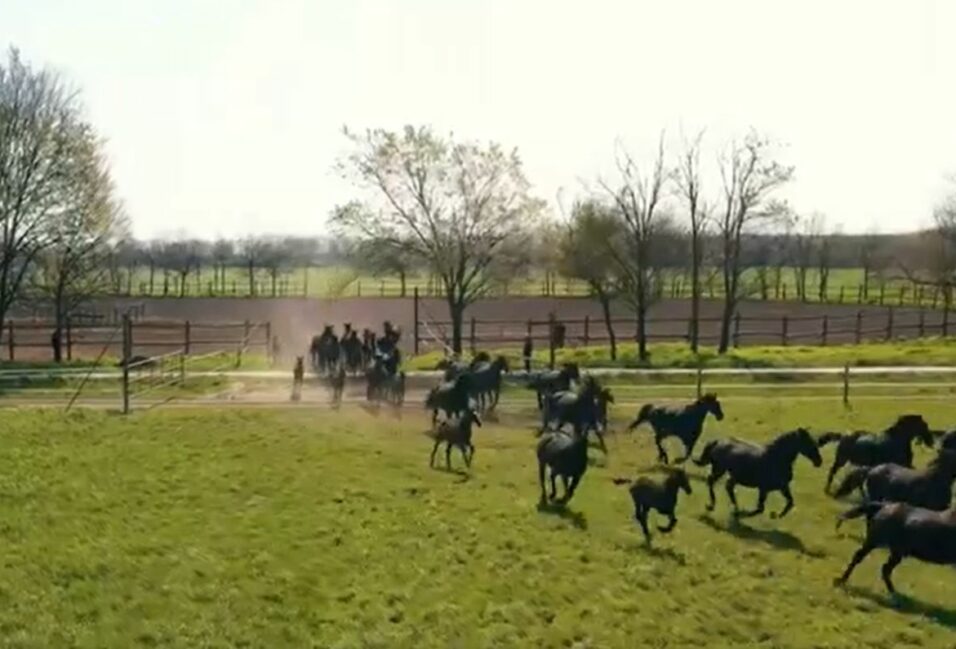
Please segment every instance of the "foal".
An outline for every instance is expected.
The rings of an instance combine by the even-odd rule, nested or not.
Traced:
[[[640,477],[633,481],[626,479],[617,478],[612,481],[617,485],[630,484],[629,492],[635,507],[635,518],[641,527],[647,543],[652,542],[648,526],[648,516],[651,509],[655,510],[661,514],[668,516],[670,522],[665,526],[656,526],[661,533],[667,533],[673,530],[677,522],[675,511],[680,489],[690,496],[692,492],[688,477],[684,469],[670,469],[663,482],[658,481],[648,477]]]

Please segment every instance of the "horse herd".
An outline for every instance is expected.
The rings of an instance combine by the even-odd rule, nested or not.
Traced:
[[[785,499],[782,510],[769,514],[773,519],[785,517],[795,507],[791,486],[795,461],[802,455],[817,468],[824,464],[820,449],[834,443],[837,451],[823,487],[828,494],[839,470],[851,464],[834,495],[839,498],[859,490],[864,500],[840,516],[836,526],[849,519],[865,517],[868,523],[865,538],[836,584],[844,584],[858,564],[874,549],[885,548],[891,553],[881,572],[888,591],[895,593],[891,577],[895,568],[906,556],[937,564],[956,564],[956,510],[951,507],[952,487],[956,477],[956,430],[945,433],[931,430],[921,415],[905,414],[882,432],[823,433],[816,437],[803,427],[784,432],[764,445],[732,437],[706,442],[697,457],[692,457],[709,414],[720,420],[725,416],[716,394],[706,394],[681,409],[644,405],[626,429],[633,430],[645,424],[652,429],[660,463],[671,463],[662,441],[675,436],[684,446],[684,454],[675,460],[678,465],[691,458],[697,466],[709,467],[707,511],[715,508],[715,485],[722,480],[735,517],[744,518],[763,514],[768,496],[777,492]],[[593,375],[581,376],[578,366],[569,364],[555,370],[527,375],[527,386],[535,391],[542,419],[536,449],[541,506],[566,504],[572,498],[588,468],[589,433],[594,432],[604,453],[603,433],[607,430],[607,407],[614,397]],[[508,371],[507,359],[479,355],[471,364],[444,362],[444,380],[429,392],[424,405],[431,411],[433,445],[429,464],[434,464],[437,451],[445,443],[446,466],[450,466],[452,448],[458,448],[469,468],[474,458],[473,428],[482,424],[478,413],[495,408],[500,397],[502,373]],[[614,478],[615,484],[628,485],[636,519],[648,543],[651,538],[647,520],[652,509],[669,518],[666,526],[657,527],[663,533],[675,529],[678,494],[693,492],[686,471],[669,465],[663,480],[645,476],[634,479]],[[939,438],[938,455],[924,468],[914,469],[913,442],[932,448]],[[753,510],[740,510],[736,495],[737,486],[757,490],[757,503]],[[559,499],[556,481],[560,478],[564,488]]]

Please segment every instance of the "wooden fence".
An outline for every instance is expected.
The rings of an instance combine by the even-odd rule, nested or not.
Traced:
[[[872,309],[844,315],[828,314],[808,316],[743,317],[738,313],[732,321],[730,331],[731,342],[734,347],[745,345],[817,345],[848,344],[956,334],[956,323],[951,322],[950,309],[898,309],[889,307],[881,311]],[[463,343],[471,350],[521,345],[529,336],[537,349],[542,344],[552,349],[556,346],[601,345],[608,344],[610,340],[605,320],[587,317],[579,319],[559,319],[553,315],[544,320],[479,320],[472,318],[464,322]],[[688,318],[652,318],[645,322],[646,339],[650,342],[685,342],[689,340],[690,322]],[[439,348],[447,344],[451,334],[451,323],[447,321],[421,321],[416,314],[413,338],[415,351]],[[719,343],[721,319],[709,317],[699,319],[699,341],[706,346]],[[611,323],[618,343],[637,341],[637,324],[634,318],[614,318]]]
[[[272,354],[273,344],[271,322],[206,322],[162,320],[131,320],[129,327],[133,355],[148,357],[180,350],[186,355],[207,353],[218,350],[243,348],[260,351],[267,355]],[[53,359],[55,326],[52,321],[32,320],[8,320],[0,334],[0,353],[9,361],[45,361]],[[95,357],[105,350],[105,354],[120,357],[123,349],[122,320],[116,323],[75,322],[68,321],[60,337],[61,353],[64,360],[70,360]]]

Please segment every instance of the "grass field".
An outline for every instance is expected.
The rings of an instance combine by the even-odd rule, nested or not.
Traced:
[[[283,296],[308,296],[326,298],[364,296],[398,296],[402,290],[398,276],[372,276],[347,266],[318,267],[287,269],[277,276],[276,294]],[[187,295],[206,296],[212,294],[248,296],[253,288],[259,296],[272,296],[272,278],[264,269],[257,272],[251,290],[247,269],[239,267],[228,267],[225,274],[225,285],[214,284],[213,268],[202,268],[188,277],[185,291]],[[529,295],[583,296],[588,294],[588,288],[583,282],[558,276],[549,282],[541,272],[517,278],[500,290],[514,296]],[[842,286],[845,301],[856,303],[863,278],[862,268],[837,268],[830,272],[827,294],[831,301],[838,300]],[[168,285],[161,271],[156,273],[150,293],[148,270],[140,268],[133,274],[131,292],[137,296],[179,295],[178,277],[170,273]],[[666,284],[667,294],[673,297],[689,297],[690,289],[686,278],[675,272],[670,272]],[[406,290],[409,296],[416,286],[423,295],[437,290],[424,275],[414,274],[406,277]],[[798,298],[794,271],[786,269],[782,278],[781,295],[772,297],[792,299]],[[905,287],[911,293],[911,285],[901,279],[887,279],[884,283],[885,298],[895,304],[898,300],[900,288]],[[816,270],[809,270],[807,281],[808,300],[819,300],[819,277]],[[878,302],[880,294],[879,282],[871,279],[869,301]],[[750,269],[744,275],[744,284],[757,286],[756,270]],[[713,284],[714,297],[721,297],[720,283],[716,278]],[[710,285],[705,282],[703,289],[705,296],[710,296]],[[679,282],[679,295],[670,295]],[[903,295],[905,303],[912,302],[912,296]],[[123,290],[128,286],[124,278]]]
[[[733,367],[756,368],[838,367],[848,364],[855,367],[894,366],[956,366],[956,338],[925,338],[914,340],[883,343],[865,343],[858,345],[804,346],[749,346],[732,349],[722,355],[717,354],[714,347],[702,347],[698,356],[693,354],[685,343],[658,343],[649,346],[650,357],[648,362],[641,362],[638,357],[636,343],[618,344],[618,358],[612,362],[607,345],[571,347],[556,351],[556,363],[574,362],[585,368],[603,367],[608,368],[694,368],[699,365],[709,368]],[[412,369],[433,369],[443,359],[443,352],[435,351],[409,359],[408,366]],[[493,355],[504,354],[515,368],[521,364],[520,348],[506,348],[488,351]],[[548,349],[534,352],[534,364],[539,367],[548,364]]]
[[[66,416],[49,411],[7,410],[0,462],[0,525],[5,551],[0,573],[0,645],[14,647],[615,647],[745,646],[782,647],[952,647],[956,622],[956,575],[949,569],[905,561],[895,575],[901,598],[889,600],[879,580],[880,552],[861,565],[847,591],[830,586],[857,545],[859,524],[834,532],[834,516],[844,507],[822,495],[823,471],[797,461],[794,512],[782,521],[761,518],[734,525],[721,489],[715,514],[705,516],[702,483],[679,505],[677,529],[645,546],[633,522],[627,493],[610,479],[654,470],[652,444],[647,431],[613,438],[607,467],[599,451],[574,500],[565,511],[539,512],[529,413],[513,412],[478,431],[475,464],[470,474],[428,469],[424,415],[408,410],[401,421],[347,409],[337,414],[288,410],[157,410],[126,418],[85,410]],[[852,412],[827,402],[728,400],[723,423],[708,422],[705,438],[729,434],[760,440],[799,424],[823,428],[882,427],[900,412],[900,402],[872,403]],[[922,412],[935,428],[953,423],[947,402],[913,402],[904,408]],[[740,490],[744,507],[754,495]],[[633,413],[614,412],[616,422]]]

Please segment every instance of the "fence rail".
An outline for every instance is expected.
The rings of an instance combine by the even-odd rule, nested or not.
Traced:
[[[794,343],[823,346],[939,336],[945,337],[956,332],[951,320],[949,309],[897,311],[896,307],[888,307],[883,312],[870,310],[847,315],[744,317],[738,313],[730,323],[730,341],[734,347],[746,345],[787,345]],[[544,342],[553,354],[556,348],[609,344],[611,338],[606,321],[594,318],[559,319],[552,314],[547,320],[480,320],[472,318],[463,323],[463,342],[472,352],[490,346],[524,343],[529,337],[534,347]],[[416,310],[413,343],[416,351],[448,347],[453,324],[449,321],[421,321]],[[654,318],[645,320],[645,338],[650,341],[687,342],[690,336],[690,318]],[[629,342],[638,340],[637,324],[635,318],[613,318],[609,324],[617,342]],[[698,320],[699,343],[716,344],[720,338],[721,318],[705,317]]]

